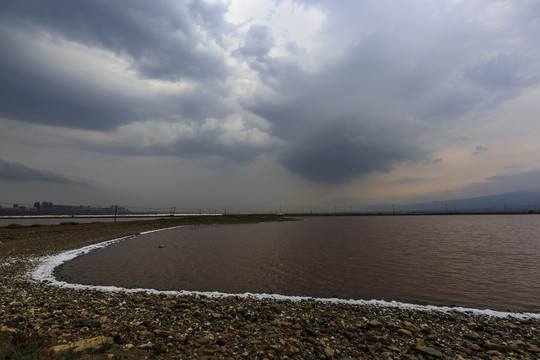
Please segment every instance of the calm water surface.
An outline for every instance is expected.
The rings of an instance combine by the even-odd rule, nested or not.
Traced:
[[[303,221],[274,223],[187,227],[148,234],[95,251],[63,264],[57,275],[67,281],[88,284],[175,290],[220,291],[231,293],[272,293],[326,297],[397,300],[422,304],[453,305],[516,311],[540,311],[540,215],[454,215],[438,216],[309,217]]]

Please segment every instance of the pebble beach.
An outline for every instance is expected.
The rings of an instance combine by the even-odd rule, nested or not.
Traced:
[[[297,300],[241,296],[213,297],[141,291],[107,291],[85,288],[77,289],[59,287],[47,281],[37,282],[27,275],[39,262],[42,257],[120,237],[173,226],[285,220],[277,216],[222,216],[216,217],[185,217],[141,221],[13,227],[0,227],[0,359],[22,358],[22,353],[32,348],[41,359],[69,358],[74,359],[377,359],[540,359],[540,317],[512,315],[504,316],[481,312],[407,308],[366,304],[353,304],[305,299]]]

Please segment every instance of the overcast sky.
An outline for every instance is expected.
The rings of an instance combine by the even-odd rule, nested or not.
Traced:
[[[243,211],[346,209],[360,210],[369,204],[388,204],[451,199],[539,188],[540,156],[540,3],[536,0],[503,1],[489,0],[240,1],[52,0],[2,0],[0,10],[0,204],[52,201],[59,204],[124,205],[134,209],[143,207]]]

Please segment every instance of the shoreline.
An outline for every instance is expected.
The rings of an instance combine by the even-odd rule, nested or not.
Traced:
[[[27,278],[27,273],[35,264],[36,258],[55,254],[108,240],[170,226],[209,224],[206,220],[194,218],[180,222],[176,219],[158,220],[82,225],[58,225],[24,229],[0,229],[0,348],[9,347],[13,349],[35,342],[43,344],[39,351],[53,357],[75,352],[75,358],[101,359],[114,358],[140,359],[149,358],[314,358],[379,358],[383,359],[450,358],[477,359],[494,358],[537,359],[540,355],[540,319],[534,318],[496,317],[483,313],[458,312],[451,308],[447,313],[431,309],[387,307],[377,303],[324,302],[308,298],[293,299],[250,296],[208,297],[200,294],[154,293],[146,291],[101,291],[89,288],[76,289],[59,287],[47,281],[37,283]],[[231,217],[227,220],[207,219],[215,223],[230,223],[284,220],[274,217]]]
[[[108,292],[125,292],[129,293],[140,292],[146,292],[157,295],[162,294],[177,296],[191,296],[213,298],[228,298],[232,297],[274,300],[283,300],[296,302],[303,301],[310,301],[337,304],[352,305],[371,305],[411,310],[432,311],[448,313],[454,312],[459,313],[471,313],[501,318],[509,317],[524,320],[531,319],[540,320],[540,313],[521,311],[506,311],[459,306],[452,306],[410,303],[394,300],[364,299],[326,298],[278,294],[260,293],[229,293],[217,291],[161,290],[149,288],[126,288],[118,286],[86,285],[58,280],[55,274],[56,269],[63,264],[77,257],[88,253],[96,249],[100,249],[121,241],[125,241],[138,236],[153,232],[179,228],[179,226],[144,232],[135,235],[122,237],[60,253],[51,257],[41,258],[41,262],[28,273],[30,279],[37,282],[46,282],[51,285],[74,289],[81,289]]]

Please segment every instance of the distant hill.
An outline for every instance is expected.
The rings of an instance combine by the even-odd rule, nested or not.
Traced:
[[[436,201],[410,204],[395,205],[395,213],[409,213],[414,212],[431,213],[435,212],[439,213],[466,212],[530,212],[528,211],[540,212],[540,190],[523,191],[507,193],[496,195],[462,199],[450,200],[440,200]],[[392,212],[391,205],[376,205],[369,208],[370,212]]]

